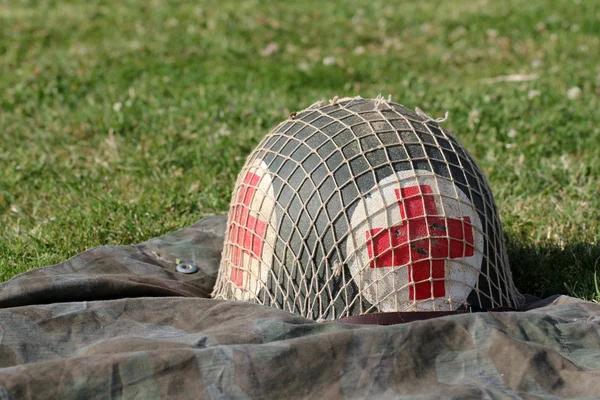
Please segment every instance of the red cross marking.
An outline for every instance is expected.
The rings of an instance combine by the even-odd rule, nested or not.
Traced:
[[[466,215],[459,219],[440,216],[429,184],[396,189],[395,191],[403,223],[389,228],[376,228],[366,231],[367,247],[369,258],[371,259],[370,268],[394,267],[408,265],[409,300],[417,300],[442,297],[446,294],[444,281],[445,273],[445,259],[474,256],[474,244],[473,231],[470,218]]]
[[[263,244],[266,228],[266,223],[253,216],[249,215],[251,203],[261,177],[253,173],[248,173],[245,178],[238,195],[237,202],[232,213],[233,217],[233,221],[229,234],[228,240],[235,244],[232,249],[233,267],[231,273],[231,279],[236,285],[241,287],[243,284],[243,271],[240,267],[241,258],[244,253],[255,259],[262,257],[263,248]]]

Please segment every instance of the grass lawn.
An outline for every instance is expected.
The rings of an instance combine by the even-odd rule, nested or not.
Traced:
[[[600,301],[594,274],[600,267],[600,7],[599,1],[507,1],[477,0],[392,2],[379,0],[344,2],[304,1],[300,2],[145,0],[0,0],[0,282],[31,268],[53,264],[97,245],[136,243],[193,223],[207,214],[226,213],[235,177],[248,153],[268,131],[291,112],[335,95],[373,97],[380,93],[411,108],[418,107],[436,118],[448,110],[451,118],[444,123],[469,150],[489,177],[503,220],[516,284],[521,291],[543,296],[560,292]]]

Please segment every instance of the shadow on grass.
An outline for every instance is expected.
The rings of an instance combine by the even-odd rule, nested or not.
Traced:
[[[597,288],[600,282],[595,282],[596,272],[600,280],[600,243],[572,243],[563,247],[550,243],[528,243],[520,239],[507,236],[508,254],[515,284],[520,291],[540,297],[545,297],[556,294],[565,294],[590,300],[600,301],[600,294]]]

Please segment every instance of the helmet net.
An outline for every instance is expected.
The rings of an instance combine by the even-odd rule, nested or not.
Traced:
[[[293,114],[269,133],[249,156],[239,175],[233,192],[221,264],[213,294],[214,298],[247,301],[280,308],[316,320],[326,320],[380,311],[446,311],[475,306],[483,309],[506,306],[516,308],[524,301],[513,283],[498,212],[486,178],[473,160],[452,134],[439,126],[440,121],[380,97],[373,99],[354,97],[316,103],[304,110]]]

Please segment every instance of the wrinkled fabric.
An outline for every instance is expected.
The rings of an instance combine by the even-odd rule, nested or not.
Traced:
[[[94,248],[58,265],[30,271],[0,285],[0,399],[183,398],[450,398],[600,398],[600,305],[563,296],[542,300],[530,297],[523,312],[464,314],[392,326],[371,326],[315,322],[282,310],[241,302],[214,300],[209,298],[217,273],[225,228],[225,217],[208,217],[188,228],[135,246],[117,246]],[[183,274],[175,270],[178,262],[194,263],[199,269],[195,274]]]

